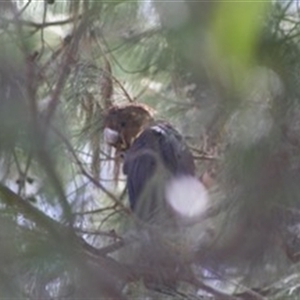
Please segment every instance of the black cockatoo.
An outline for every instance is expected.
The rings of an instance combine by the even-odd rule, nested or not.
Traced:
[[[105,117],[105,126],[104,133],[106,141],[118,151],[124,151],[124,158],[123,171],[127,178],[130,207],[139,220],[145,223],[145,230],[139,226],[140,240],[140,250],[136,256],[135,263],[146,271],[143,276],[145,285],[149,288],[161,291],[166,290],[174,290],[179,279],[183,264],[179,263],[177,252],[172,245],[177,244],[178,220],[189,219],[203,208],[201,197],[206,194],[204,188],[195,177],[195,167],[192,155],[181,135],[167,122],[154,120],[152,111],[145,105],[130,104],[125,106],[114,106],[109,109]],[[196,202],[201,205],[192,205],[192,202]]]
[[[167,221],[174,213],[165,199],[168,195],[166,188],[174,178],[194,178],[195,172],[195,167],[192,155],[181,135],[169,124],[163,121],[155,121],[151,109],[144,105],[138,104],[129,104],[124,106],[113,106],[107,112],[105,118],[105,127],[104,134],[107,142],[119,151],[125,151],[124,160],[123,171],[127,178],[127,182],[130,204],[131,209],[135,212],[138,217],[144,221]],[[171,190],[168,194],[176,193],[176,188],[171,183]],[[200,190],[196,188],[196,192],[203,193],[201,185]],[[189,206],[188,199],[186,199],[186,206]],[[189,194],[183,196],[189,198]]]

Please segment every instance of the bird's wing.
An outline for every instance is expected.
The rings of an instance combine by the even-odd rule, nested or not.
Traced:
[[[157,126],[152,127],[152,131],[154,129],[159,136],[159,149],[162,160],[165,165],[170,171],[174,176],[187,175],[194,175],[195,171],[195,167],[193,157],[182,137],[173,127],[166,123],[162,123]]]
[[[142,149],[138,151],[129,151],[126,155],[124,163],[123,171],[127,176],[127,184],[128,190],[131,209],[134,210],[139,197],[142,195],[143,191],[148,183],[155,172],[157,165],[155,154],[153,152],[146,149]]]
[[[183,140],[177,131],[168,125],[161,123],[144,130],[141,135],[137,138],[131,147],[127,152],[125,156],[123,171],[127,177],[127,183],[131,208],[140,217],[145,220],[145,215],[148,220],[156,214],[155,218],[157,221],[158,215],[164,210],[165,204],[165,188],[170,178],[182,175],[193,175],[195,167],[192,156]]]

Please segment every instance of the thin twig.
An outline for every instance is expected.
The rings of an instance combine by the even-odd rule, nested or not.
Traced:
[[[117,83],[123,92],[125,96],[131,104],[132,103],[136,101],[128,94],[128,93],[123,85],[115,76],[111,75],[113,80]]]
[[[118,236],[114,230],[108,231],[110,232],[96,230],[96,231],[87,230],[77,227],[73,227],[75,231],[80,233],[92,235],[102,236],[109,237],[116,240],[121,238],[122,237]]]
[[[42,28],[41,29],[41,46],[42,44],[41,49],[39,55],[40,58],[43,55],[45,47],[44,31],[44,27]],[[46,23],[46,18],[48,5],[47,4],[45,0],[44,4],[43,17],[43,21],[41,22]]]
[[[123,240],[119,240],[121,241],[115,242],[115,243],[108,246],[102,248],[97,251],[101,256],[106,256],[106,255],[116,251],[122,248],[125,244]]]
[[[114,205],[99,209],[91,210],[93,211],[78,212],[74,212],[73,215],[78,216],[82,216],[86,215],[95,214],[101,213],[105,211],[112,210],[116,209],[116,204],[114,204]]]
[[[68,24],[73,22],[79,19],[81,19],[82,15],[78,15],[77,17],[72,17],[64,20],[47,22],[37,23],[32,21],[24,20],[19,20],[20,25],[25,26],[33,27],[38,30],[44,28],[54,26],[59,26]],[[13,23],[14,21],[14,20],[6,18],[2,18],[3,21]],[[17,16],[19,16],[18,14]]]
[[[28,2],[23,6],[25,7],[21,8],[22,9],[18,12],[17,17],[20,17],[25,11],[29,6],[31,4],[32,0],[28,0]]]
[[[70,153],[72,155],[82,174],[88,178],[95,186],[99,188],[111,199],[119,206],[128,214],[130,214],[129,210],[125,207],[121,201],[112,193],[101,184],[101,182],[96,180],[93,176],[88,173],[77,156],[73,148],[69,142],[58,129],[53,126],[50,126],[53,130],[59,137],[63,142]]]

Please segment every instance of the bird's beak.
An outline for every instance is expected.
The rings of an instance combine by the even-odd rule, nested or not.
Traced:
[[[107,127],[104,130],[104,138],[107,144],[111,145],[115,145],[119,142],[120,138],[120,136],[118,132],[114,130]]]

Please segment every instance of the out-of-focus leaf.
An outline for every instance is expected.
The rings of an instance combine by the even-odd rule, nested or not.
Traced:
[[[235,63],[243,69],[249,67],[253,63],[256,46],[259,39],[260,39],[262,27],[265,20],[265,13],[271,1],[229,1],[220,2],[217,8],[211,25],[214,41],[213,47],[217,47],[213,51],[216,51],[218,61],[224,62]],[[237,71],[236,77],[240,79],[240,75]]]

